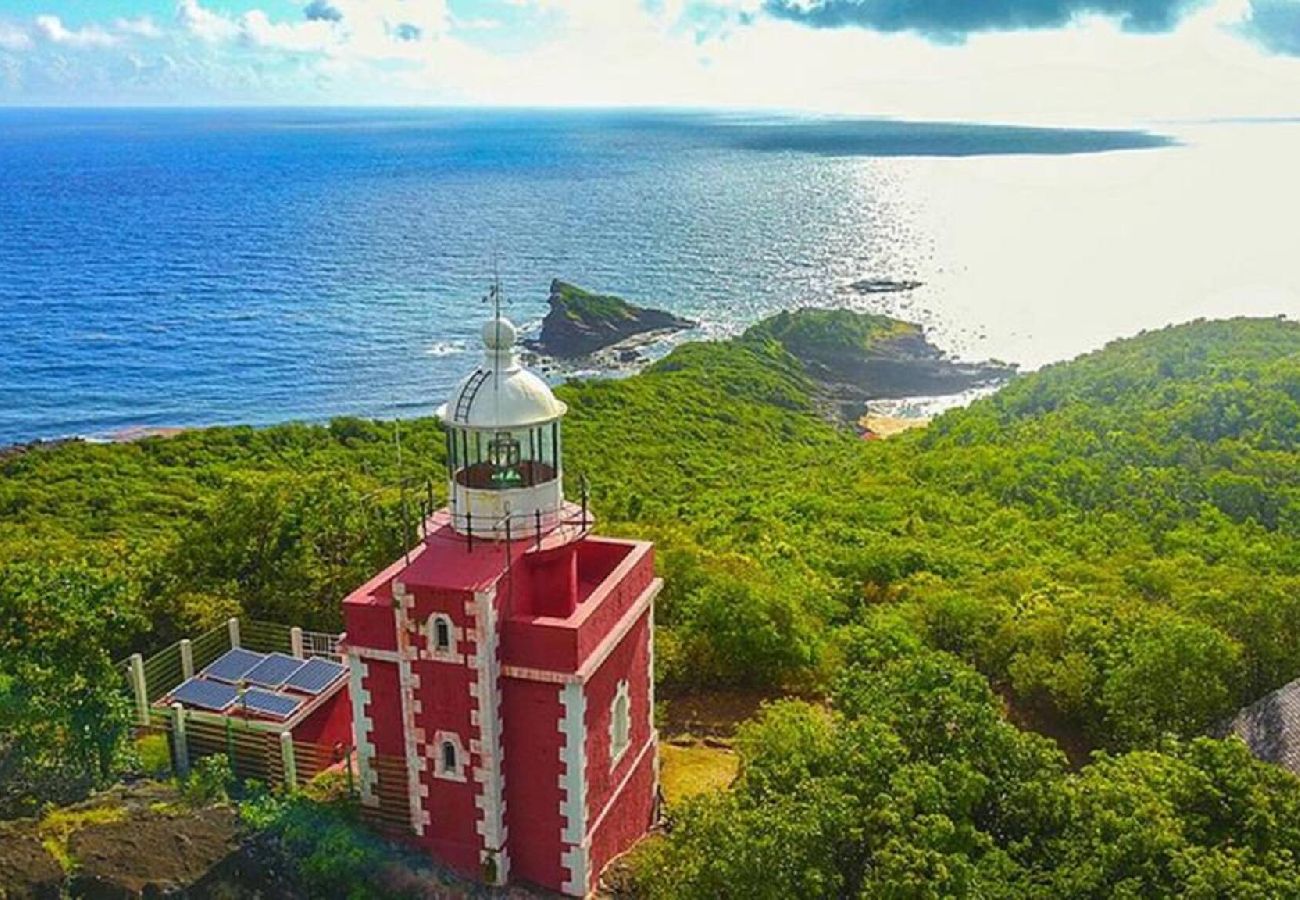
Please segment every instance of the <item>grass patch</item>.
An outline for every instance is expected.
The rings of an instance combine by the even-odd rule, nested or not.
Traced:
[[[154,778],[166,778],[172,776],[172,767],[171,752],[167,734],[147,734],[138,738],[136,742],[136,749],[140,763],[141,772]]]
[[[712,746],[702,743],[683,745],[664,743],[659,747],[661,766],[660,777],[665,799],[672,806],[690,797],[724,790],[732,783],[738,772],[739,758],[731,748],[723,746]]]

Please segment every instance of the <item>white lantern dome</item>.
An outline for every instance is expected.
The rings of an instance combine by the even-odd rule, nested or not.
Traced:
[[[483,363],[458,384],[447,403],[436,412],[447,428],[447,469],[453,528],[463,534],[494,539],[554,528],[563,515],[562,458],[560,420],[568,409],[541,377],[521,366],[514,349],[518,331],[510,321],[498,315],[486,323],[482,332],[485,351]]]
[[[567,406],[557,398],[544,380],[519,364],[514,348],[518,329],[506,318],[495,318],[485,323],[482,333],[486,353],[482,365],[458,384],[447,403],[438,409],[437,415],[446,425],[485,430],[525,428],[557,419],[565,414]]]

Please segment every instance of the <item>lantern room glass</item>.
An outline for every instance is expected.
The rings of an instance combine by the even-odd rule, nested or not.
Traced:
[[[479,490],[503,490],[532,487],[558,478],[561,450],[560,422],[556,420],[533,427],[490,430],[451,428],[447,434],[447,463],[449,476],[457,485]]]

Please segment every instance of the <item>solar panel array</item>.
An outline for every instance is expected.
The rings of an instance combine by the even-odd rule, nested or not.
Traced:
[[[197,677],[191,678],[170,693],[169,702],[180,702],[188,707],[222,713],[243,709],[261,716],[281,720],[288,719],[310,699],[323,693],[343,677],[346,670],[343,665],[324,658],[301,659],[281,653],[264,654],[241,648],[232,648],[204,669]],[[246,686],[242,693],[238,686]]]
[[[235,683],[242,679],[253,669],[266,658],[265,655],[241,648],[232,648],[203,670],[202,675],[208,678],[231,683]]]

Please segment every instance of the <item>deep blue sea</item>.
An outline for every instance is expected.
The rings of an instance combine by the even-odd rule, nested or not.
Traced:
[[[914,315],[954,351],[1017,356],[1016,343],[999,342],[1005,298],[963,296],[962,277],[987,292],[951,231],[1039,230],[999,204],[998,171],[978,167],[977,160],[1043,160],[1054,166],[1079,166],[1082,159],[1158,157],[1187,149],[1153,134],[663,112],[531,112],[263,110],[113,111],[0,110],[0,443],[73,434],[103,436],[128,427],[325,419],[342,413],[394,418],[429,413],[477,356],[475,335],[486,310],[479,299],[497,266],[516,320],[534,329],[544,313],[547,285],[555,277],[684,313],[705,323],[693,337],[727,335],[773,310],[805,304],[844,304]],[[918,279],[928,285],[913,297],[862,294],[850,286],[865,278]],[[1031,333],[1020,356],[1031,364],[1074,350],[1080,338],[1066,321],[1069,340],[1046,351]],[[1010,210],[1043,194],[1032,181],[1006,191]],[[1045,176],[1051,186],[1083,169],[1053,169]],[[1107,323],[1096,338],[1125,325]]]

